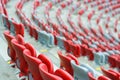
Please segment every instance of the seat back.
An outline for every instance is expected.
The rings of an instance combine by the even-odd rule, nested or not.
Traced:
[[[80,57],[81,54],[79,53],[81,52],[80,45],[78,44],[71,43],[70,45],[70,49],[74,56],[76,57]]]
[[[10,25],[10,32],[12,32],[15,36],[15,28],[13,22],[14,24],[14,19],[13,18],[9,18],[8,20]]]
[[[16,39],[14,39],[10,42],[12,42],[12,45],[16,53],[18,60],[17,65],[19,69],[20,67],[20,71],[26,74],[27,74],[28,70],[28,67],[23,55],[24,48],[25,49],[26,49],[24,45],[20,44],[19,43]]]
[[[19,23],[13,22],[14,27],[16,35],[19,34],[23,36],[24,36],[24,25],[21,23]]]
[[[60,60],[60,67],[65,69],[66,71],[72,75],[73,75],[73,71],[70,61],[73,60],[77,63],[75,64],[79,64],[79,63],[75,57],[71,54],[69,54],[65,56],[63,55],[61,51],[58,51],[58,53]]]
[[[88,74],[89,80],[97,80],[95,78],[91,72],[88,72]]]
[[[14,39],[15,39],[15,37],[9,34],[11,33],[8,31],[4,31],[4,35],[6,40],[7,40],[8,46],[8,51],[9,49],[8,54],[14,62],[16,59],[16,55],[14,50],[11,44],[11,40]]]
[[[104,75],[108,77],[113,80],[119,80],[119,78],[120,76],[116,73],[110,70],[105,70],[102,66],[101,69]]]
[[[35,26],[33,26],[32,29],[32,34],[36,41],[37,39],[38,41],[38,34],[36,29],[38,28]]]
[[[25,45],[26,49],[27,49],[31,52],[31,56],[36,57],[37,57],[36,52],[36,51],[33,46],[29,43],[26,43]]]
[[[79,65],[85,68],[89,70],[88,71],[92,73],[94,75],[92,76],[97,76],[98,72],[97,74],[97,71],[87,64],[80,63],[82,64]]]
[[[37,31],[38,33],[38,41],[39,41],[43,44],[49,47],[52,47],[54,44],[54,39],[53,35],[44,31]]]
[[[42,62],[41,60],[35,57],[33,57],[31,56],[31,52],[27,49],[25,49],[23,53],[24,53],[24,57],[28,65],[28,68],[32,75],[34,80],[43,80],[40,74],[39,69],[39,64],[43,63]]]
[[[54,74],[60,77],[64,80],[74,80],[74,78],[67,72],[61,69],[57,69]]]
[[[74,79],[77,80],[89,80],[88,74],[89,70],[86,68],[82,66],[76,65],[74,61],[71,61],[71,63],[74,73]]]
[[[111,79],[110,79],[104,76],[99,76],[97,80],[113,80]]]
[[[94,53],[94,60],[97,65],[104,65],[105,63],[105,54],[100,53],[102,52],[96,52],[98,53]]]
[[[64,49],[65,47],[66,52],[70,52],[70,46],[68,45],[72,42],[69,40],[63,40],[64,44]]]
[[[118,58],[114,55],[110,55],[109,57],[108,55],[108,60],[110,67],[115,68],[116,67],[116,63],[115,62],[117,59]]]
[[[48,67],[48,72],[51,73],[55,72],[54,71],[53,64],[51,60],[46,56],[44,54],[40,54],[38,57],[45,65],[46,63],[47,69]]]
[[[59,48],[64,49],[64,42],[62,42],[66,39],[65,38],[60,36],[56,36]]]
[[[46,65],[42,63],[39,65],[39,70],[41,75],[43,79],[44,80],[64,80],[58,76],[55,75],[48,72],[48,69]]]
[[[116,64],[118,65],[116,65],[119,72],[120,72],[120,58],[119,60],[120,56],[116,61]]]

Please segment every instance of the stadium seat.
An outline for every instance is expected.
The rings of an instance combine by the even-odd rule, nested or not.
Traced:
[[[72,75],[73,75],[73,71],[71,63],[71,59],[72,61],[73,59],[78,66],[79,63],[76,57],[71,54],[68,53],[66,56],[61,53],[63,52],[59,51],[58,50],[58,55],[60,59],[60,66],[61,68],[66,70],[66,71]]]
[[[46,65],[42,63],[39,65],[39,70],[43,79],[44,80],[73,80],[73,78],[70,74],[65,71],[61,69],[57,69],[53,74],[48,72],[48,69]]]
[[[120,79],[120,75],[114,71],[112,70],[105,70],[102,66],[101,69],[104,75],[108,77],[113,80],[119,80]]]
[[[42,62],[41,60],[36,57],[31,56],[32,53],[27,49],[26,49],[23,51],[24,57],[28,65],[28,68],[30,72],[32,75],[31,75],[34,80],[43,80],[40,74],[39,69],[39,64],[43,63]],[[29,75],[29,77],[30,77],[30,76]]]
[[[94,76],[97,75],[96,71],[91,67],[87,64],[84,64],[76,65],[74,61],[72,59],[71,64],[73,69],[74,75],[74,79],[77,80],[89,80],[88,72],[89,74],[89,72],[93,73]]]
[[[11,40],[16,38],[10,34],[10,31],[4,31],[4,35],[8,45],[7,52],[9,57],[10,55],[11,61],[11,62],[15,62],[16,60],[16,54],[14,48],[12,47]]]
[[[48,72],[51,73],[55,72],[54,71],[53,65],[51,60],[46,56],[44,54],[40,54],[39,56],[38,54],[38,58],[42,61],[42,63],[46,64]]]

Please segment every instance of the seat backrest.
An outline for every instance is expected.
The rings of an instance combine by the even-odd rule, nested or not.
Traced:
[[[97,72],[96,74],[97,71],[90,66],[91,65],[81,63],[80,66],[85,67],[83,68],[89,69],[87,70],[93,74],[93,76],[97,76]]]
[[[74,79],[79,80],[89,80],[88,74],[89,70],[85,67],[78,65],[76,65],[74,61],[71,61],[71,63],[74,73]]]
[[[16,55],[11,43],[11,40],[14,39],[15,39],[15,37],[9,34],[11,33],[8,31],[4,31],[4,35],[6,40],[7,40],[9,51],[10,49],[9,55],[14,62],[16,59]]]
[[[70,46],[69,45],[71,41],[69,40],[63,40],[64,44],[64,49],[65,47],[66,52],[70,52]]]
[[[19,44],[24,45],[25,44],[24,39],[22,35],[18,34],[16,37],[18,45]]]
[[[79,53],[81,52],[80,45],[78,44],[70,43],[70,49],[74,56],[76,57],[80,57],[81,54]]]
[[[29,70],[32,74],[34,80],[43,80],[40,74],[39,69],[39,64],[43,63],[42,62],[41,60],[36,57],[32,57],[31,54],[31,52],[27,49],[25,49],[23,53],[24,53],[24,57],[28,65]]]
[[[44,80],[64,80],[58,76],[55,75],[48,72],[48,69],[46,65],[42,63],[39,65],[39,70],[41,75],[43,79]]]
[[[37,39],[38,41],[38,34],[36,29],[37,29],[34,25],[32,28],[32,34],[36,41]]]
[[[54,74],[60,77],[64,80],[74,80],[74,78],[67,72],[62,69],[57,69]]]
[[[51,73],[55,72],[54,71],[53,64],[51,60],[46,56],[44,54],[40,54],[38,57],[45,65],[46,63],[47,69],[48,67],[48,72]]]
[[[56,36],[59,48],[64,49],[64,42],[62,42],[66,39],[65,38],[60,36]]]
[[[117,59],[118,58],[114,55],[110,55],[109,57],[108,55],[108,60],[110,67],[115,68],[116,67],[116,63],[115,62]]]
[[[83,44],[79,47],[81,47],[81,54],[82,56],[86,56],[86,51],[87,45]]]
[[[105,70],[102,66],[101,69],[104,75],[108,77],[113,80],[119,80],[119,75],[116,73],[110,70]]]
[[[98,53],[94,53],[94,60],[97,65],[104,65],[105,63],[105,55],[100,52],[96,52]]]
[[[116,61],[117,65],[116,65],[119,72],[120,72],[120,57],[118,57],[118,59]]]
[[[94,59],[94,54],[93,53],[94,49],[92,48],[86,48],[87,52],[87,56],[89,60],[93,61]]]
[[[113,80],[111,79],[110,79],[104,76],[99,76],[97,80]]]
[[[16,53],[18,59],[18,63],[21,65],[17,65],[18,67],[19,69],[20,67],[21,72],[27,73],[28,69],[27,71],[28,67],[27,64],[24,58],[23,53],[24,49],[26,49],[24,45],[17,43],[19,42],[15,39],[14,38],[11,42],[14,49]]]
[[[43,36],[40,38],[44,39],[40,42],[44,43],[47,47],[52,47],[54,44],[54,36],[50,33],[48,33],[44,31],[42,32],[41,30],[41,35],[39,36]],[[44,41],[43,42],[43,40],[44,40]]]
[[[43,44],[47,43],[46,42],[45,38],[44,37],[46,36],[43,36],[47,33],[44,31],[38,31],[38,41]]]
[[[31,52],[31,56],[36,57],[37,57],[35,48],[29,43],[25,43],[25,45],[26,49],[27,49]]]
[[[61,51],[58,51],[58,53],[60,60],[60,64],[61,68],[63,68],[69,73],[72,75],[73,75],[73,71],[70,61],[73,60],[77,63],[75,64],[79,64],[77,60],[78,59],[74,59],[76,58],[72,56],[74,55],[69,54],[66,56],[63,55]]]
[[[24,25],[22,23],[18,23],[14,22],[13,23],[15,30],[16,35],[19,34],[23,36],[24,36]]]
[[[97,80],[95,78],[91,72],[88,72],[88,74],[89,80]]]

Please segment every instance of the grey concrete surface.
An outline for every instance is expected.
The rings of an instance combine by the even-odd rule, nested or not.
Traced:
[[[14,74],[14,69],[11,68],[0,54],[0,80],[18,80],[15,73]]]

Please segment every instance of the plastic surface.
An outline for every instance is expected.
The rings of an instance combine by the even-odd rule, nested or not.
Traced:
[[[11,40],[14,39],[15,39],[15,37],[11,35],[9,31],[4,31],[4,35],[6,40],[7,40],[9,51],[8,49],[8,54],[11,58],[11,60],[15,62],[16,60],[16,54],[14,48],[12,47]]]
[[[66,56],[61,53],[63,52],[59,51],[58,50],[58,54],[60,59],[60,67],[64,69],[69,73],[72,75],[73,75],[73,70],[70,62],[72,61],[70,60],[74,60],[77,65],[79,64],[79,63],[76,57],[71,54],[67,54]]]
[[[23,54],[24,52],[24,57],[28,65],[28,68],[32,75],[34,80],[43,80],[40,74],[39,69],[39,64],[43,63],[42,62],[41,60],[36,57],[32,57],[31,54],[31,52],[27,49],[25,50],[24,50]]]

